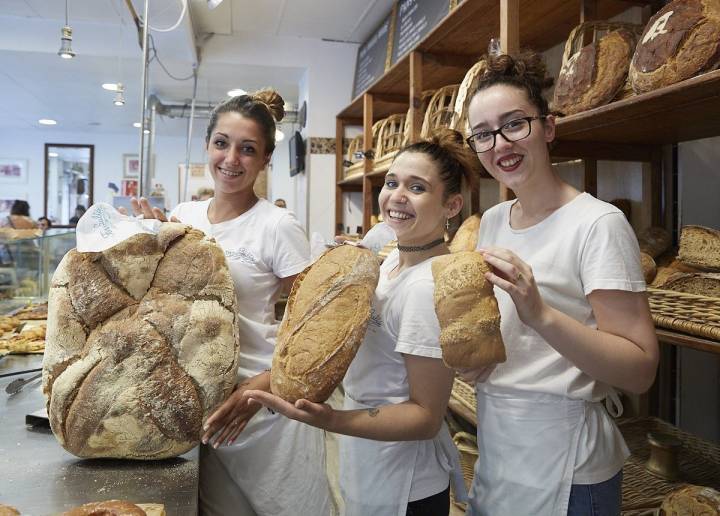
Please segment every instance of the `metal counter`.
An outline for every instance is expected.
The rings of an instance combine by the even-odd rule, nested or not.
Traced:
[[[23,515],[53,515],[83,503],[113,499],[123,499],[138,503],[163,503],[169,516],[189,516],[197,514],[198,470],[198,448],[178,458],[158,461],[141,461],[98,459],[80,459],[65,451],[59,444],[48,428],[25,426],[25,415],[45,408],[39,379],[28,385],[19,393],[9,397],[4,388],[17,377],[29,378],[33,373],[0,378],[0,502],[16,507]],[[42,355],[8,356],[0,360],[0,374],[41,367]]]

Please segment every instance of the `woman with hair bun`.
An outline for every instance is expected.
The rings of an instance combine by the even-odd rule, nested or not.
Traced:
[[[253,94],[233,97],[216,106],[211,115],[206,134],[209,167],[214,183],[214,196],[207,200],[182,203],[172,211],[171,218],[198,228],[214,238],[223,249],[234,282],[238,305],[240,344],[238,383],[234,392],[205,422],[200,453],[200,513],[206,515],[272,516],[331,515],[333,511],[325,465],[324,432],[251,405],[242,396],[247,389],[270,390],[269,372],[278,326],[273,309],[283,290],[288,291],[295,277],[310,263],[310,248],[304,230],[292,214],[255,195],[253,186],[259,174],[267,165],[275,148],[275,123],[284,117],[283,98],[275,90],[262,90]],[[164,220],[163,212],[142,199],[132,201],[133,211],[146,217]]]
[[[340,484],[347,516],[441,516],[449,513],[449,480],[454,477],[456,498],[464,491],[457,454],[443,419],[453,383],[453,372],[443,364],[439,341],[440,329],[434,306],[434,283],[431,268],[433,258],[449,253],[444,236],[447,221],[462,209],[461,183],[474,183],[479,163],[457,132],[444,129],[430,139],[409,145],[398,153],[387,174],[378,201],[385,222],[397,235],[398,248],[390,253],[381,266],[379,282],[374,295],[371,319],[364,340],[343,381],[345,392],[344,410],[335,410],[328,405],[299,400],[293,405],[263,391],[246,391],[245,396],[294,419],[340,434]]]
[[[508,360],[490,370],[476,371],[479,458],[476,465],[468,515],[620,515],[622,466],[629,453],[620,432],[600,402],[619,401],[613,387],[640,394],[653,384],[658,358],[658,347],[646,296],[638,245],[633,231],[620,210],[566,184],[552,168],[548,147],[555,134],[555,122],[541,91],[550,84],[541,57],[535,54],[489,56],[488,67],[468,108],[472,134],[467,140],[490,175],[515,193],[517,199],[501,203],[484,212],[479,230],[478,249],[494,270],[485,275],[494,285],[501,315],[501,330]]]

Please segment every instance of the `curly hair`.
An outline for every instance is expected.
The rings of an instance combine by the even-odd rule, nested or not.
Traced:
[[[492,54],[484,57],[487,63],[487,68],[484,74],[480,77],[476,91],[473,93],[473,97],[483,90],[495,85],[502,84],[513,86],[526,92],[530,102],[538,108],[540,115],[546,115],[550,112],[547,100],[543,97],[542,91],[553,85],[553,78],[547,76],[546,66],[541,55],[531,51],[525,51],[516,56],[512,56],[505,54],[496,55]]]
[[[235,112],[256,122],[261,128],[265,141],[266,152],[270,154],[274,151],[276,143],[275,139],[276,123],[282,120],[285,114],[284,107],[284,100],[276,90],[270,89],[263,89],[254,93],[232,97],[218,104],[212,111],[206,133],[206,143],[208,143],[217,123],[220,114],[228,112]]]
[[[432,133],[429,138],[407,145],[398,152],[395,159],[403,153],[412,152],[426,154],[437,165],[440,176],[445,188],[443,198],[447,199],[449,195],[461,193],[463,179],[470,188],[475,188],[481,167],[480,163],[475,153],[465,145],[462,134],[454,130],[446,128],[440,128]]]

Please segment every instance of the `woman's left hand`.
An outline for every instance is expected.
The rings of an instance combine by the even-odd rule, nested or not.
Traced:
[[[251,405],[255,404],[264,406],[289,418],[323,429],[328,429],[331,423],[335,411],[327,403],[316,403],[303,399],[297,400],[294,405],[273,394],[264,391],[256,390],[247,390],[243,395],[243,399],[248,401]]]
[[[511,251],[507,249],[495,247],[479,249],[485,260],[492,268],[492,272],[488,272],[485,276],[488,281],[507,292],[513,300],[520,319],[527,325],[533,328],[542,323],[543,319],[547,313],[548,307],[544,302],[539,292],[531,267]]]

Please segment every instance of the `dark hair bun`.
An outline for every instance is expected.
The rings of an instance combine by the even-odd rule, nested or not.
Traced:
[[[276,122],[281,121],[284,117],[285,113],[284,106],[285,102],[281,95],[276,90],[268,88],[264,88],[250,95],[254,100],[265,104]]]
[[[551,86],[554,82],[552,77],[547,76],[547,69],[544,61],[541,55],[537,53],[525,51],[516,56],[512,56],[507,54],[494,55],[492,54],[486,57],[487,63],[487,68],[486,75],[497,75],[515,79],[522,82],[527,82],[537,86],[542,90]]]

